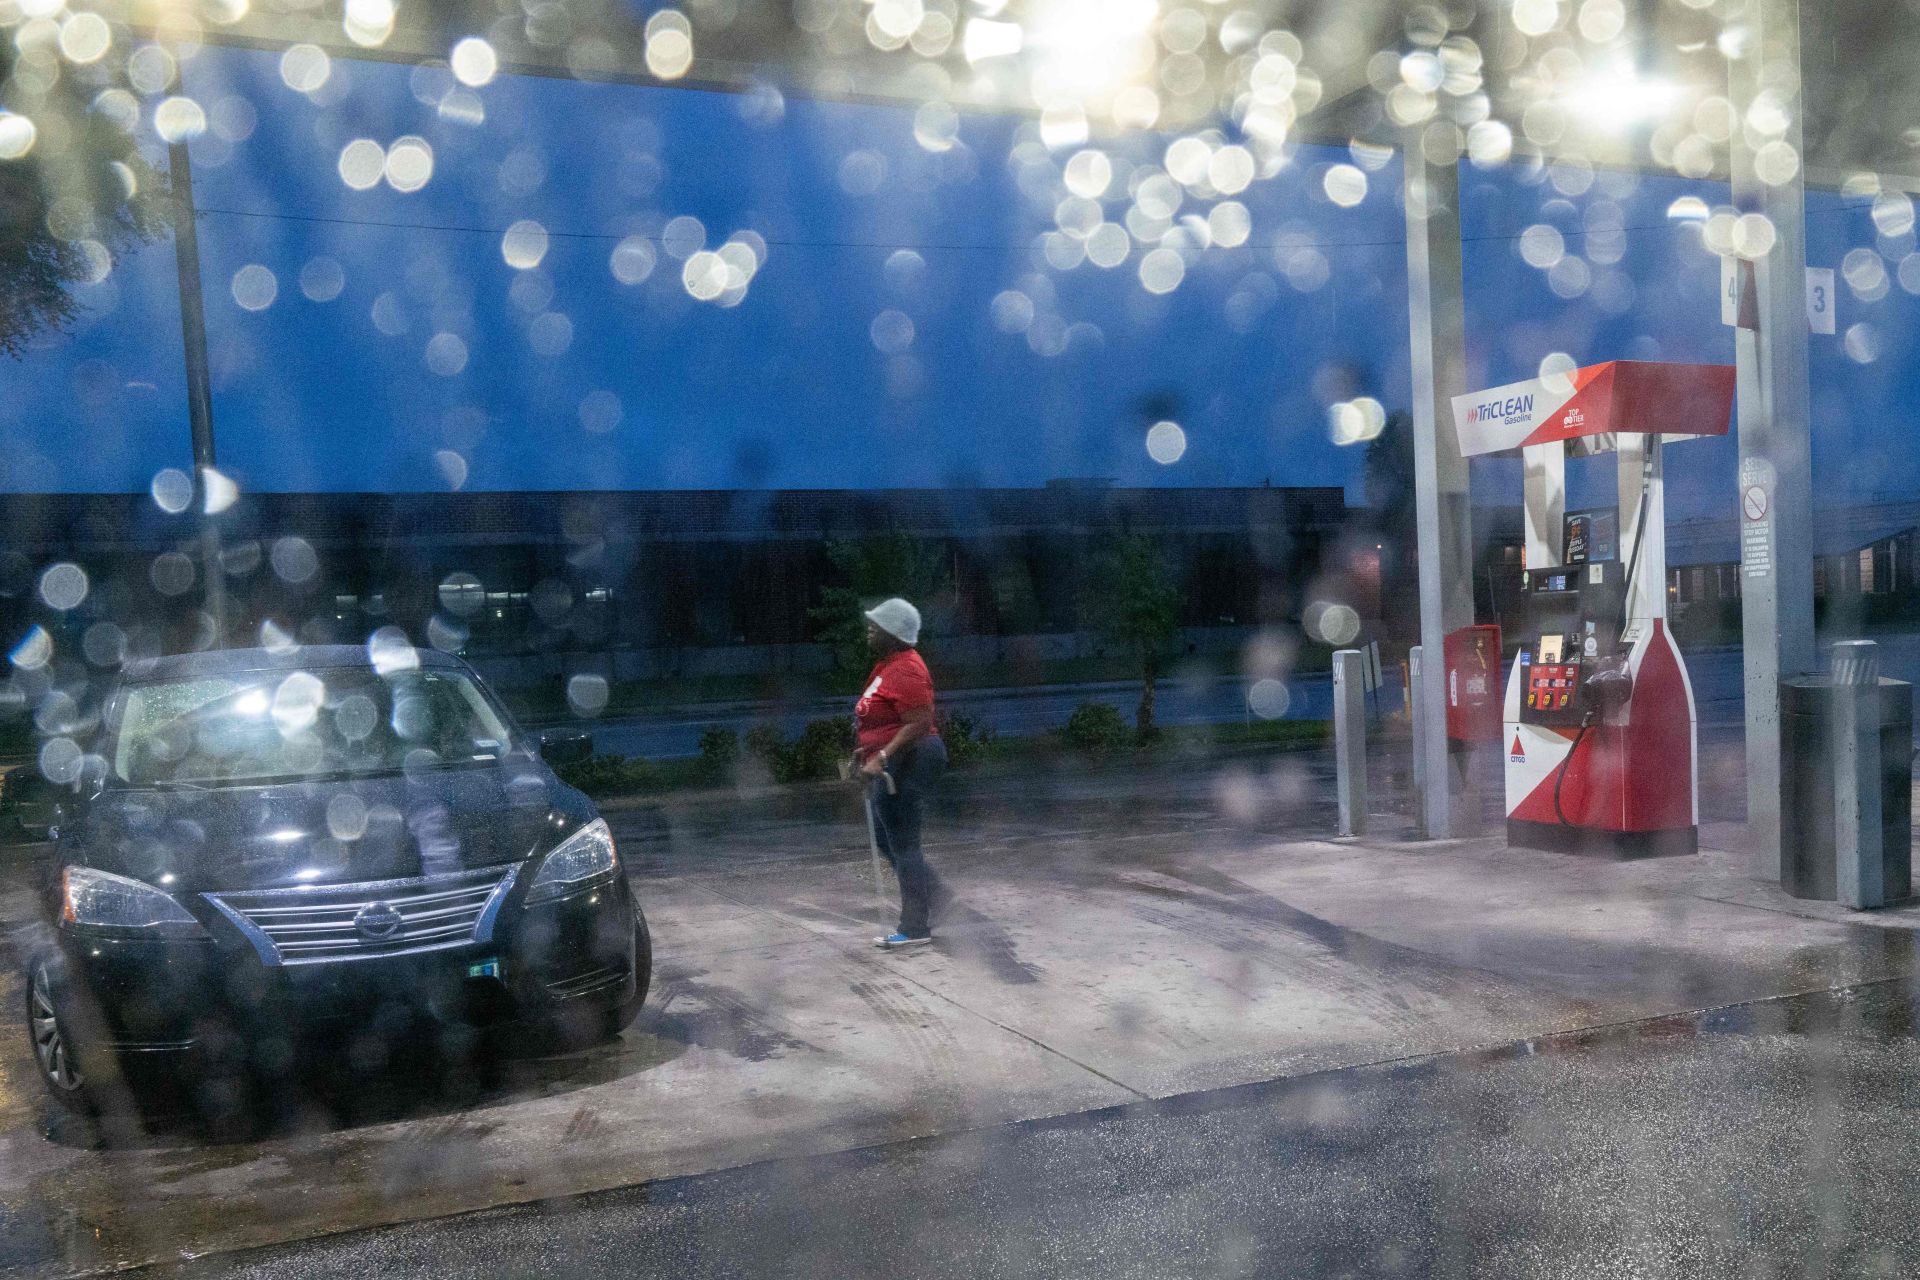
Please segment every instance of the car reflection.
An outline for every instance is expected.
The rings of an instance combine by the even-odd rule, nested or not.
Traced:
[[[558,781],[548,764],[591,748],[578,734],[530,743],[466,664],[436,652],[312,646],[287,652],[233,650],[174,656],[132,666],[105,700],[100,731],[40,853],[40,920],[23,951],[28,1030],[42,1083],[66,1109],[95,1114],[127,1084],[136,1100],[185,1098],[212,1117],[236,1115],[271,1097],[315,1044],[333,1043],[362,1078],[425,1052],[441,1065],[486,1061],[474,1036],[491,1027],[531,1028],[541,1044],[577,1045],[615,1037],[635,1018],[651,980],[651,941],[610,831],[586,796]]]

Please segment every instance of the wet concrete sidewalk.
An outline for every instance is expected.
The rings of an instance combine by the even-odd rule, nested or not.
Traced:
[[[613,1046],[550,1058],[507,1051],[487,1081],[436,1079],[432,1058],[403,1063],[378,1096],[290,1099],[273,1134],[218,1146],[193,1130],[167,1125],[112,1150],[85,1150],[71,1127],[52,1124],[17,1031],[0,1048],[0,1271],[52,1274],[166,1259],[925,1135],[974,1131],[1013,1121],[1848,985],[1909,973],[1919,908],[1864,915],[1793,900],[1749,878],[1729,853],[1624,864],[1508,849],[1500,839],[1418,843],[1388,837],[1349,842],[1278,833],[1331,829],[1324,757],[1295,755],[1191,762],[1172,768],[959,779],[931,824],[929,851],[961,897],[935,949],[894,956],[870,947],[879,924],[858,810],[837,791],[684,800],[610,814],[655,931],[656,991],[640,1021]],[[1710,825],[1706,843],[1725,848],[1737,829]]]

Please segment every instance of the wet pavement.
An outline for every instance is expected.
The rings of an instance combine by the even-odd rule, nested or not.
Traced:
[[[656,991],[635,1026],[611,1046],[548,1055],[522,1041],[408,1031],[380,1063],[317,1044],[251,1133],[210,1134],[189,1123],[149,1119],[112,1129],[106,1150],[49,1110],[17,1032],[0,1040],[0,1274],[60,1274],[166,1260],[628,1186],[944,1135],[1019,1134],[1022,1122],[1209,1095],[1282,1078],[1294,1079],[1910,975],[1915,907],[1863,917],[1752,881],[1732,853],[1621,864],[1509,850],[1500,839],[1411,843],[1384,785],[1373,838],[1333,841],[1328,758],[1318,752],[1182,759],[1145,767],[955,775],[930,825],[929,850],[962,899],[934,951],[894,957],[869,947],[879,921],[857,806],[836,787],[678,798],[609,812],[656,937]],[[1286,1155],[1286,1167],[1395,1140],[1391,1113],[1358,1121],[1330,1150]],[[1157,1165],[1152,1146],[1115,1160],[1127,1168]],[[1737,829],[1709,825],[1707,844],[1724,849]],[[1351,1214],[1385,1194],[1355,1184]],[[0,914],[19,915],[18,889],[0,892]],[[897,1260],[875,1227],[875,1267]],[[981,1264],[1021,1270],[1020,1258],[981,1255]],[[10,971],[0,999],[21,1000]]]
[[[1068,1275],[1092,1277],[1477,1276],[1505,1278],[1911,1276],[1920,1265],[1920,1185],[1915,992],[1910,982],[1887,982],[1386,1065],[1348,1069],[827,1156],[783,1161],[601,1194],[333,1238],[175,1269],[164,1275],[265,1278],[425,1274],[454,1278],[532,1275],[941,1277]]]

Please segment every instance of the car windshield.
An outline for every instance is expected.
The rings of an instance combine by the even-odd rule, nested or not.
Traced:
[[[132,785],[239,783],[375,773],[496,760],[510,748],[510,733],[503,719],[472,679],[457,671],[419,669],[381,676],[371,670],[347,669],[205,675],[136,685],[127,692],[111,754],[114,777]]]

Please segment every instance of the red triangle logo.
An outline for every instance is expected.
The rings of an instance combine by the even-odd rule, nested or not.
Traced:
[[[1510,752],[1510,756],[1513,761],[1520,762],[1525,762],[1525,753],[1517,730]]]

